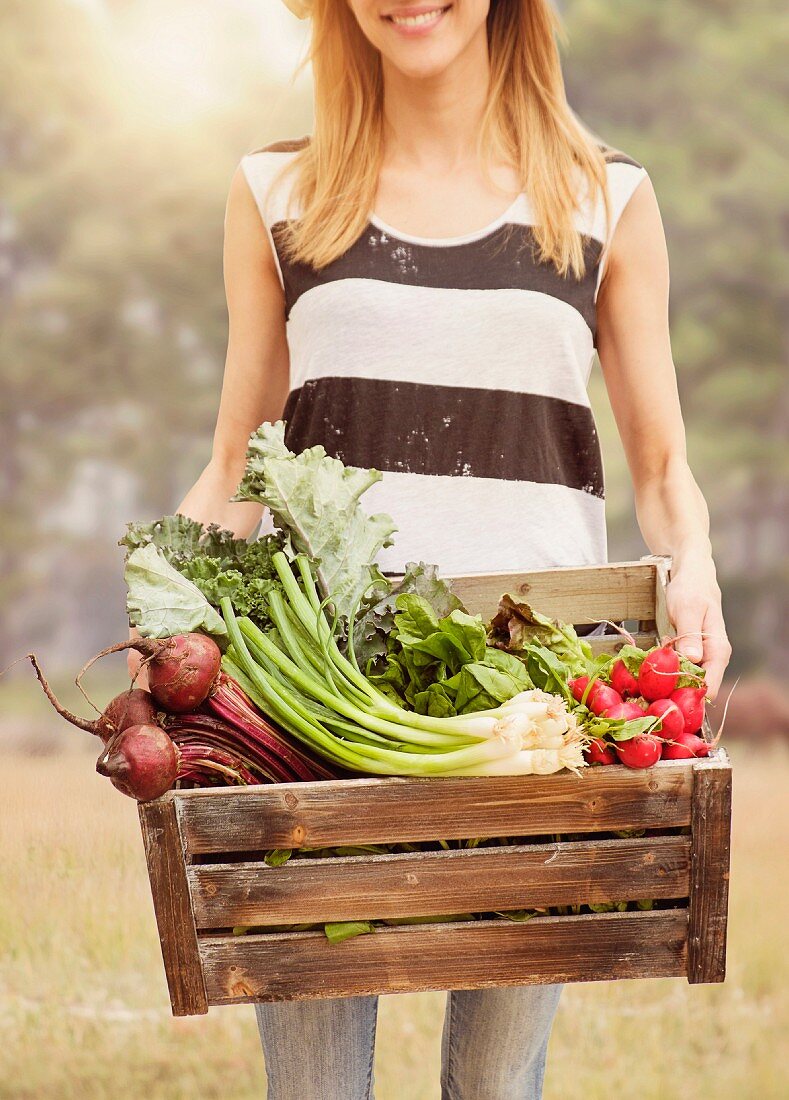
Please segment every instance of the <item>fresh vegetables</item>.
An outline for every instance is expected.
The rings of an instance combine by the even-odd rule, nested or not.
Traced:
[[[665,738],[673,738],[684,731],[684,717],[677,704],[669,698],[662,698],[651,702],[645,713],[660,718],[660,734]]]
[[[167,734],[157,725],[137,725],[128,727],[114,736],[106,746],[96,765],[97,772],[109,778],[115,787],[123,793],[142,801],[158,798],[172,787],[178,775],[180,759],[178,750]]]
[[[270,613],[275,629],[264,633],[247,618],[236,618],[230,599],[220,601],[232,647],[223,659],[223,670],[243,685],[256,702],[286,729],[320,755],[350,770],[392,775],[525,774],[583,766],[583,736],[563,700],[545,693],[521,692],[506,707],[444,718],[408,711],[379,690],[358,668],[352,644],[346,656],[339,648],[336,635],[325,614],[309,558],[298,554],[293,567],[281,551],[272,558],[283,589],[270,594]],[[454,611],[438,649],[442,656],[473,628],[473,618]]]
[[[625,663],[622,659],[617,659],[611,667],[610,676],[611,685],[618,693],[622,699],[626,699],[632,696],[638,696],[640,692],[638,681],[636,677],[632,674]]]
[[[683,715],[684,723],[684,733],[696,733],[702,726],[705,708],[705,691],[704,686],[699,687],[684,687],[678,688],[672,692],[669,698],[677,707]]]
[[[388,516],[365,514],[359,498],[380,476],[376,471],[350,469],[317,446],[296,455],[286,447],[282,422],[262,425],[251,437],[245,473],[235,499],[256,501],[270,509],[277,531],[253,542],[179,515],[129,527],[124,538],[129,618],[141,637],[107,648],[100,656],[133,647],[144,654],[150,692],[133,687],[111,702],[96,720],[81,719],[61,706],[32,658],[45,691],[62,716],[106,742],[98,769],[134,797],[149,797],[165,783],[197,784],[307,781],[351,773],[382,775],[532,774],[623,762],[632,767],[651,767],[662,751],[700,752],[699,745],[681,746],[677,736],[697,733],[703,722],[703,671],[676,653],[669,639],[645,652],[629,638],[616,655],[594,652],[570,624],[551,619],[507,593],[490,624],[469,613],[431,564],[410,563],[402,580],[391,582],[376,566],[377,553],[392,542],[393,526]]]
[[[616,743],[615,748],[622,763],[631,768],[645,768],[652,767],[660,759],[662,749],[661,742],[658,737],[648,734],[644,734]]]
[[[638,685],[640,693],[645,698],[650,701],[668,697],[677,685],[679,676],[680,666],[678,654],[668,642],[649,651],[642,661],[638,676]]]
[[[712,748],[711,743],[693,733],[681,732],[672,736],[664,745],[662,754],[664,759],[686,759],[707,756]]]

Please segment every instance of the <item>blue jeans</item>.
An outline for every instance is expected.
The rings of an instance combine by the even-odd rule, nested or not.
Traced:
[[[506,987],[448,993],[442,1041],[441,1100],[541,1100],[548,1040],[562,985]],[[261,1004],[255,1006],[268,1077],[268,1100],[373,1100],[373,1065],[378,997],[368,996],[337,999]]]

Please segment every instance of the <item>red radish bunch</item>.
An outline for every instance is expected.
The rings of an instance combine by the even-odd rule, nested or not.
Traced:
[[[703,685],[699,687],[686,687],[678,688],[670,694],[670,699],[682,713],[684,720],[684,733],[695,733],[701,728],[704,718],[706,689]]]
[[[579,701],[584,701],[586,706],[595,714],[600,716],[611,707],[622,704],[623,700],[614,688],[598,679],[594,680],[587,694],[587,688],[591,679],[587,676],[581,676],[567,682],[575,699]]]
[[[650,701],[669,697],[676,688],[680,672],[680,663],[678,654],[669,642],[649,651],[643,659],[638,676],[638,686],[640,694]]]
[[[636,769],[648,768],[656,764],[661,757],[662,748],[660,739],[651,734],[642,734],[621,742],[616,743],[616,750],[622,763],[628,767]]]
[[[663,759],[684,759],[706,757],[714,746],[704,739],[693,733],[681,732],[670,739],[665,741],[662,753]]]
[[[589,764],[596,765],[611,765],[617,763],[617,759],[612,745],[601,738],[595,738],[590,743],[585,751],[585,756]]]
[[[645,712],[637,703],[630,701],[623,701],[615,704],[604,711],[602,716],[609,719],[629,721],[636,719],[640,719],[645,717]]]
[[[610,672],[610,677],[611,685],[623,699],[640,695],[640,690],[638,681],[629,670],[624,662],[620,657],[612,666]]]
[[[646,711],[647,715],[658,717],[660,721],[660,736],[664,738],[672,738],[683,732],[685,719],[683,713],[675,702],[670,699],[658,699],[651,703]]]

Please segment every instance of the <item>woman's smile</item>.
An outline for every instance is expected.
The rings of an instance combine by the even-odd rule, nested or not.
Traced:
[[[405,7],[386,14],[382,18],[391,25],[397,33],[411,37],[429,35],[442,21],[453,5],[449,4],[442,6],[429,6],[425,5]]]

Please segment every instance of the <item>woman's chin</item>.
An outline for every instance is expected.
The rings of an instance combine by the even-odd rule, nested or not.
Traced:
[[[420,81],[429,80],[440,76],[449,69],[457,53],[443,44],[436,43],[428,48],[415,50],[409,47],[387,51],[384,55],[384,63],[408,79]]]

